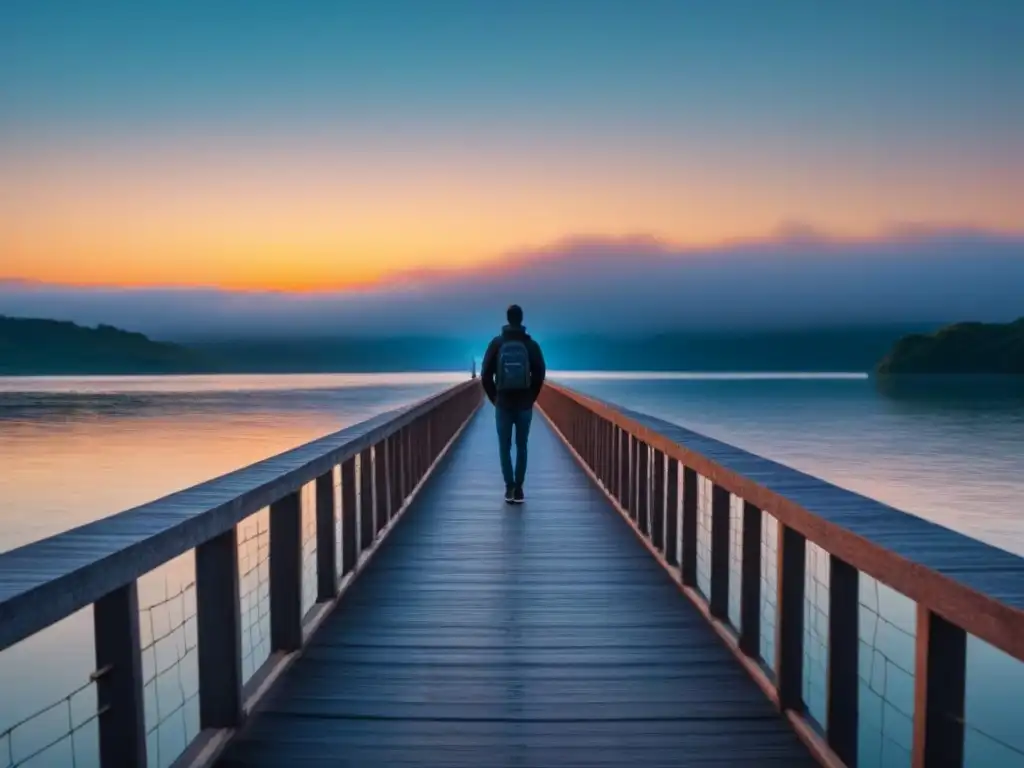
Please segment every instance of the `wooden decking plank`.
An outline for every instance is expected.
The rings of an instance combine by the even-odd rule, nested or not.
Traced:
[[[531,436],[526,505],[512,508],[503,502],[492,411],[485,406],[422,493],[413,508],[221,761],[225,765],[615,766],[628,765],[814,765],[803,745],[699,614],[643,548],[538,415]]]

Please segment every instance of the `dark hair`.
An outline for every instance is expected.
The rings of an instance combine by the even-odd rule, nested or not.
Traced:
[[[515,304],[511,304],[507,310],[507,320],[510,325],[521,325],[523,320],[523,311],[521,307]]]

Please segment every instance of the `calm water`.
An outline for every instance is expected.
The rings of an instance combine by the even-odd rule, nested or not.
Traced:
[[[443,388],[465,375],[110,378],[106,379],[0,379],[0,550],[5,550],[166,494],[260,459]],[[1024,391],[1004,384],[972,384],[881,390],[867,378],[601,376],[594,374],[567,374],[554,377],[599,397],[665,418],[788,464],[1024,556]],[[913,604],[869,579],[862,579],[862,765],[908,765],[909,728],[913,686]],[[187,558],[140,582],[140,601],[149,606],[155,682],[147,700],[147,720],[162,724],[151,733],[151,763],[166,766],[197,725],[189,679],[194,676],[193,602]],[[65,697],[92,669],[91,617],[85,611],[0,655],[0,733],[19,718]],[[971,765],[1024,765],[1024,666],[973,639],[969,648],[968,751]],[[11,755],[24,756],[57,734],[76,728],[74,737],[39,755],[36,765],[68,765],[73,746],[79,765],[89,765],[96,734],[87,720],[94,704],[89,689],[0,740],[0,768]],[[808,668],[821,667],[827,617],[808,622]],[[813,716],[824,721],[822,676],[811,674],[805,693]],[[809,552],[810,573],[828,572],[824,554]],[[258,663],[259,639],[249,638],[250,667]],[[254,568],[253,606],[259,601],[259,570]],[[820,617],[823,599],[808,607],[808,616]],[[252,546],[258,545],[260,520],[252,521]],[[172,683],[175,690],[166,695],[159,686]]]

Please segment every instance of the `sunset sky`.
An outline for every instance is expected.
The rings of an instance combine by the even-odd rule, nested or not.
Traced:
[[[804,224],[842,238],[870,238],[895,226],[966,227],[1015,236],[1024,229],[1024,2],[901,0],[848,3],[743,1],[517,2],[434,0],[356,2],[105,2],[8,0],[0,5],[0,278],[84,286],[172,286],[296,290],[353,288],[411,270],[467,268],[520,249],[540,249],[567,238],[645,235],[686,248],[773,237],[781,228]]]

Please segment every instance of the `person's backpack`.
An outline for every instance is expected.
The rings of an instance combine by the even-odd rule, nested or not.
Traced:
[[[525,390],[530,387],[531,377],[529,351],[525,341],[517,339],[511,339],[502,342],[498,355],[496,378],[496,386],[498,391],[506,391]]]

